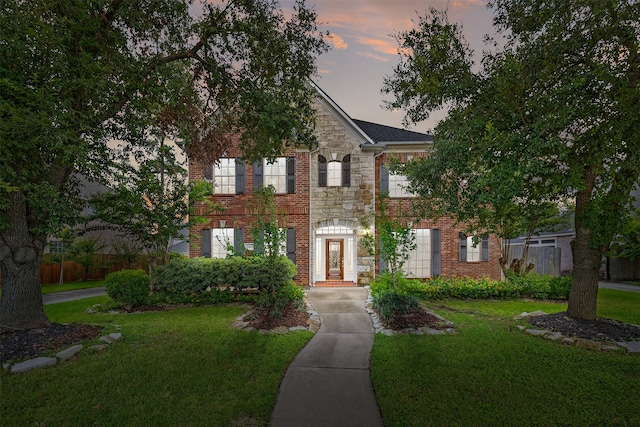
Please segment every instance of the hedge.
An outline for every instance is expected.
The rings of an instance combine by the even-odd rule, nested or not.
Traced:
[[[475,279],[464,277],[447,277],[441,276],[424,282],[417,279],[408,279],[402,276],[397,282],[397,292],[404,295],[412,295],[419,299],[471,298],[469,299],[527,297],[539,299],[564,299],[568,298],[571,285],[571,277],[553,277],[531,273],[524,276],[509,276],[503,281],[495,281],[487,278]],[[386,272],[371,283],[371,293],[375,297],[384,291],[393,290],[391,275]]]
[[[164,265],[156,267],[153,271],[151,277],[151,282],[154,292],[168,294],[197,294],[209,292],[213,289],[225,289],[237,291],[242,291],[248,288],[254,288],[261,290],[277,289],[293,283],[293,278],[296,274],[296,266],[286,257],[271,259],[260,257],[232,257],[221,259],[201,258],[175,259]]]

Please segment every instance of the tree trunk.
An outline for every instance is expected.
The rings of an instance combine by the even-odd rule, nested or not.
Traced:
[[[9,223],[8,227],[0,232],[0,273],[2,277],[2,295],[0,299],[0,331],[6,327],[20,329],[28,329],[45,327],[50,324],[43,307],[39,272],[45,245],[46,237],[31,232],[28,223],[28,212],[25,199],[18,191],[9,195],[10,205],[5,214]]]
[[[592,248],[589,243],[591,231],[581,226],[576,223],[576,237],[572,243],[573,265],[573,280],[570,292],[568,307],[567,312],[571,317],[588,320],[596,320],[597,295],[598,291],[599,273],[602,258],[603,250],[599,248]]]

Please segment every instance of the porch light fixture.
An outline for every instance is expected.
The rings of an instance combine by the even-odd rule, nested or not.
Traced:
[[[218,221],[220,222],[220,228],[225,228],[226,224],[226,220],[222,220]]]

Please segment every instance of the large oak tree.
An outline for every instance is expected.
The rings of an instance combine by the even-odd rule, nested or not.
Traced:
[[[494,24],[500,43],[489,44],[480,64],[473,64],[473,53],[464,39],[460,25],[450,23],[445,12],[433,10],[420,19],[416,28],[399,34],[401,61],[392,76],[386,78],[383,91],[396,95],[391,108],[407,108],[407,122],[417,122],[426,118],[430,111],[443,106],[450,107],[448,115],[436,128],[433,156],[416,162],[406,169],[416,192],[423,196],[432,211],[458,215],[464,222],[478,212],[514,207],[521,211],[535,209],[539,203],[575,203],[575,238],[572,244],[574,269],[568,311],[571,316],[584,319],[595,319],[599,272],[602,258],[630,212],[630,192],[640,175],[640,4],[637,0],[492,0],[489,5],[494,11]],[[501,216],[493,216],[494,227]]]
[[[46,326],[49,322],[42,308],[39,268],[48,235],[66,225],[72,225],[80,209],[75,174],[106,179],[117,154],[146,143],[145,133],[151,123],[156,123],[165,101],[174,108],[185,149],[190,156],[217,157],[225,150],[229,134],[239,134],[246,158],[273,157],[287,144],[311,143],[314,120],[311,104],[313,93],[306,80],[316,72],[316,56],[327,48],[316,28],[316,14],[299,1],[291,14],[285,15],[274,0],[231,0],[212,3],[183,0],[0,0],[0,272],[2,276],[2,296],[0,300],[0,328],[30,328]]]

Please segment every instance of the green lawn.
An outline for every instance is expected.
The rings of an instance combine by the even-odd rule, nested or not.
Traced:
[[[455,322],[459,334],[442,336],[376,336],[372,356],[372,380],[386,426],[432,426],[562,425],[573,426],[640,425],[640,356],[621,353],[602,353],[564,346],[524,334],[518,330],[512,317],[524,311],[542,310],[550,313],[566,310],[566,304],[559,303],[515,300],[499,301],[468,301],[450,300],[433,305],[436,311]],[[640,324],[640,294],[601,289],[599,296],[599,316],[615,318],[622,321]]]
[[[177,309],[165,312],[152,312],[128,315],[86,314],[86,308],[96,303],[111,301],[107,296],[46,306],[45,310],[53,322],[78,322],[105,325],[105,333],[120,331],[124,337],[103,351],[93,353],[85,350],[74,360],[24,374],[0,374],[3,392],[0,401],[1,425],[6,426],[43,425],[160,425],[255,426],[267,424],[274,406],[280,381],[288,364],[312,336],[310,332],[302,331],[280,336],[233,330],[230,323],[245,310],[240,306]]]

